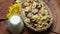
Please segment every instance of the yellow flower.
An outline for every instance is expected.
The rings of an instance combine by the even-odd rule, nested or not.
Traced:
[[[20,3],[18,2],[14,3],[16,4],[11,4],[11,7],[10,5],[8,12],[10,13],[7,13],[6,18],[8,18],[13,14],[20,14]]]
[[[11,15],[11,13],[7,13],[6,17],[9,18]]]

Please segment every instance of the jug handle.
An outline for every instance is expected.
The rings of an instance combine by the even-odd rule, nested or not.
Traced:
[[[9,19],[6,18],[4,19],[0,19],[0,22],[2,22],[3,20],[4,25],[7,25],[6,21]],[[0,23],[0,24],[1,24],[2,23]]]
[[[0,22],[3,21],[9,20],[7,18],[5,19],[0,19]]]

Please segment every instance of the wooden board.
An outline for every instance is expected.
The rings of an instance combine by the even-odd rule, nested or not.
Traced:
[[[52,13],[54,18],[53,22],[52,27],[49,28],[51,29],[46,30],[48,31],[38,33],[36,32],[31,31],[26,28],[24,30],[21,34],[56,34],[54,33],[59,34],[60,34],[60,0],[49,0],[51,1],[47,3],[47,0],[43,0],[46,2]],[[5,19],[5,16],[8,10],[8,7],[11,6],[9,5],[15,1],[13,0],[0,0],[0,19]],[[2,22],[1,20],[0,25],[0,34],[10,34],[10,31],[9,33],[8,28],[3,20]]]

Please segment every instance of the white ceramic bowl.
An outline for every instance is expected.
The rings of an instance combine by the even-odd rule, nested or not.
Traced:
[[[34,28],[30,25],[24,22],[26,26],[27,27],[32,30],[35,31],[39,32],[47,30],[51,25],[53,21],[53,17],[51,12],[47,5],[41,0],[37,0],[40,2],[43,2],[47,7],[49,11],[49,13],[52,17],[51,18],[48,26],[44,28],[43,28],[40,30],[38,30]],[[21,3],[22,4],[24,2],[26,2],[26,0],[22,0]],[[22,7],[21,6],[21,8],[22,8]],[[22,15],[22,14],[21,13],[21,15]]]

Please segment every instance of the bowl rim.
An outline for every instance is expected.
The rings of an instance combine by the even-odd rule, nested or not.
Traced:
[[[46,30],[52,25],[54,17],[53,19],[53,15],[50,9],[44,1],[40,0],[37,1],[42,2],[43,2],[49,11],[49,13],[51,17],[49,25],[47,27],[43,28],[40,30],[38,30],[32,27],[27,23],[24,22],[26,26],[27,27],[31,29],[32,30],[41,32],[42,31]],[[22,15],[22,14],[21,13],[21,15]]]

